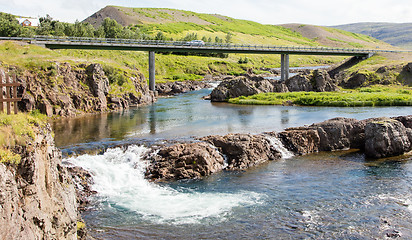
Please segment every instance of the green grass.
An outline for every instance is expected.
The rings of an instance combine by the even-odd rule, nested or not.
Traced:
[[[343,35],[346,36],[363,41],[368,42],[375,43],[377,43],[382,42],[378,40],[369,36],[361,34],[350,32],[344,30],[332,28],[326,27],[321,27],[324,29],[330,32],[335,34],[338,33]]]
[[[0,113],[0,163],[20,164],[21,156],[12,152],[11,149],[17,145],[25,146],[28,141],[34,140],[36,133],[36,128],[40,126],[44,126],[46,122],[46,117],[42,115],[37,112],[32,112],[34,113],[28,114],[20,113],[16,115],[7,115],[4,113]]]
[[[46,117],[38,112],[34,112],[30,114],[21,113],[14,115],[8,115],[4,113],[0,113],[0,147],[12,147],[16,145],[16,144],[23,145],[25,144],[26,140],[35,139],[35,126],[43,126],[46,122]]]
[[[412,90],[409,88],[373,86],[375,87],[363,88],[355,90],[347,90],[339,92],[299,92],[277,93],[267,93],[259,94],[247,97],[241,97],[230,99],[228,103],[255,105],[273,105],[292,104],[304,106],[323,106],[346,107],[380,106],[412,106]]]

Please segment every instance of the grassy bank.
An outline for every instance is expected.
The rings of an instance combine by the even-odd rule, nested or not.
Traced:
[[[10,150],[17,145],[24,146],[26,145],[27,141],[31,140],[35,138],[35,132],[37,127],[46,124],[46,116],[36,113],[27,114],[21,113],[15,115],[7,115],[4,113],[0,113],[0,163],[9,163],[18,164],[21,158],[20,155],[14,153]]]
[[[383,86],[372,86],[374,87],[363,88],[352,90],[343,90],[339,92],[299,92],[277,93],[267,93],[259,94],[247,97],[241,97],[230,99],[228,103],[252,105],[274,105],[291,104],[305,106],[324,106],[347,107],[378,106],[412,106],[412,88],[404,88],[396,86],[389,87]]]

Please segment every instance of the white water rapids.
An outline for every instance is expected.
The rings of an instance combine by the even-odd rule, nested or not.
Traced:
[[[179,191],[167,186],[161,186],[147,181],[144,177],[144,172],[147,164],[142,160],[142,157],[148,149],[141,146],[130,146],[125,150],[120,148],[110,149],[102,155],[83,155],[78,157],[66,159],[68,162],[81,167],[91,172],[94,181],[93,190],[97,191],[99,198],[106,200],[113,206],[123,208],[135,213],[141,215],[143,219],[158,223],[184,224],[189,223],[197,223],[201,220],[206,218],[211,217],[223,220],[226,215],[230,213],[232,208],[249,206],[259,204],[262,195],[254,192],[245,191],[234,193],[207,192],[207,193],[192,191]]]

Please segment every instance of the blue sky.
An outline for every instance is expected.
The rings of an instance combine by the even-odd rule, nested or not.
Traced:
[[[412,22],[412,7],[411,0],[338,0],[333,1],[329,0],[289,0],[285,1],[277,0],[237,0],[235,5],[234,1],[214,0],[136,0],[120,0],[116,1],[112,0],[0,0],[0,11],[20,15],[34,17],[44,16],[48,14],[59,21],[74,22],[76,19],[80,21],[107,5],[112,5],[132,7],[162,7],[180,9],[205,13],[217,13],[235,18],[251,20],[266,24],[301,23],[319,25],[333,25],[360,22]]]

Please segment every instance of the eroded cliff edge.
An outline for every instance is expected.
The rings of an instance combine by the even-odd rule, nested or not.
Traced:
[[[77,209],[78,204],[76,197],[76,193],[71,176],[62,164],[61,152],[55,147],[51,129],[47,124],[43,126],[31,126],[34,134],[22,143],[2,149],[3,153],[8,152],[16,156],[21,160],[12,162],[3,154],[1,155],[0,170],[0,239],[78,239],[78,229],[79,231],[79,238],[84,237],[82,230],[86,230]]]
[[[97,63],[85,64],[62,63],[56,62],[47,67],[35,67],[28,69],[24,69],[13,66],[0,67],[0,74],[4,80],[6,75],[16,76],[16,80],[23,85],[18,90],[22,100],[18,104],[20,111],[29,112],[38,109],[42,113],[48,116],[56,116],[71,117],[87,113],[104,112],[121,109],[126,109],[131,106],[135,106],[149,104],[156,100],[154,92],[149,90],[144,75],[137,71],[130,72]]]

